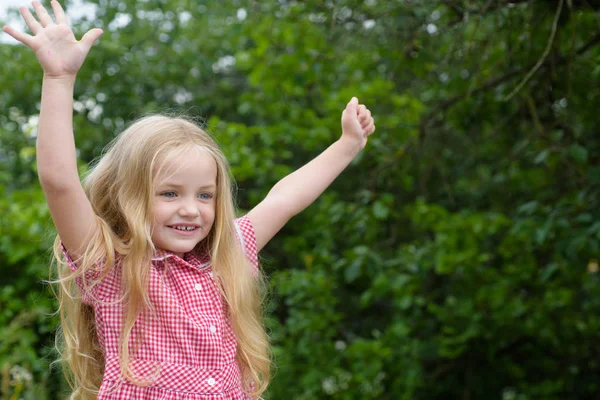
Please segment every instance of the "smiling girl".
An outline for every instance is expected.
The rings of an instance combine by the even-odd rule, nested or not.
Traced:
[[[150,115],[133,123],[113,141],[82,184],[79,180],[72,122],[74,80],[88,52],[103,31],[94,28],[76,41],[60,3],[52,1],[54,21],[40,3],[33,2],[37,20],[25,6],[19,9],[33,36],[4,26],[4,31],[34,51],[44,71],[37,143],[38,174],[58,235],[54,253],[59,263],[59,296],[61,320],[62,357],[70,371],[72,398],[190,400],[242,399],[259,398],[269,383],[271,362],[268,338],[262,324],[261,281],[257,254],[288,220],[312,203],[366,145],[367,137],[376,130],[369,110],[354,97],[342,112],[342,136],[315,159],[276,184],[263,201],[242,218],[236,218],[227,161],[213,139],[197,125],[183,118]]]

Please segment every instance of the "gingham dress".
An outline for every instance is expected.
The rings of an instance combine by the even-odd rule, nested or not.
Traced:
[[[98,284],[88,293],[83,292],[82,301],[94,307],[98,339],[104,351],[106,363],[104,376],[98,395],[99,400],[132,399],[141,400],[229,400],[250,399],[241,391],[240,370],[236,360],[236,340],[208,256],[198,258],[191,254],[186,254],[183,259],[169,253],[156,253],[152,263],[149,294],[155,312],[144,311],[134,325],[130,347],[133,370],[137,376],[151,380],[150,386],[142,387],[133,384],[121,377],[118,359],[118,346],[123,314],[122,305],[119,301],[121,275],[118,265]],[[256,239],[250,220],[245,216],[236,220],[236,229],[247,256],[254,268],[258,268]],[[97,272],[90,272],[83,278],[89,282],[93,281]],[[77,268],[64,249],[66,259],[73,270]]]

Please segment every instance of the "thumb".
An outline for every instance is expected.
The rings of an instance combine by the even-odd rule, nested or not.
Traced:
[[[359,103],[357,97],[352,97],[346,108],[346,109],[350,114],[351,115],[357,115],[358,111],[358,107]]]
[[[94,43],[103,33],[102,29],[96,28],[90,30],[82,37],[81,41],[89,51],[90,47],[91,48]]]
[[[351,131],[355,126],[358,120],[358,107],[359,105],[357,97],[353,97],[347,105],[342,114],[342,129],[345,131]]]

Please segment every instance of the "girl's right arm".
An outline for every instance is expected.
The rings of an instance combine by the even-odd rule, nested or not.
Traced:
[[[26,7],[20,7],[21,14],[34,36],[17,31],[5,25],[4,31],[33,50],[42,66],[44,72],[37,142],[37,158],[39,178],[58,234],[74,260],[80,257],[97,229],[96,217],[80,183],[78,172],[72,122],[73,106],[73,92],[76,75],[92,45],[103,32],[99,29],[93,29],[87,32],[80,42],[76,40],[68,24],[66,16],[58,1],[51,1],[56,23],[52,19],[40,2],[34,1],[33,5],[38,19],[37,21]]]

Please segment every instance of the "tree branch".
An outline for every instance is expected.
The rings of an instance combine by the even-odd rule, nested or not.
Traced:
[[[420,131],[423,136],[426,132],[426,128],[433,117],[439,113],[453,106],[467,97],[487,91],[503,83],[511,80],[519,76],[525,72],[532,69],[535,65],[512,70],[501,76],[489,80],[477,88],[454,96],[438,104],[428,115],[422,122]],[[600,42],[600,32],[597,32],[589,41],[575,52],[575,57],[583,54]],[[561,55],[555,61],[555,67],[564,64],[571,58],[567,56]],[[547,68],[551,64],[550,60],[545,60],[539,65],[541,69]]]
[[[527,82],[531,78],[544,62],[551,49],[554,42],[554,38],[557,30],[558,22],[562,9],[564,2],[563,0],[560,0],[557,9],[553,23],[552,28],[551,34],[549,39],[545,50],[541,57],[533,68],[529,71],[525,77],[510,94],[506,96],[504,100],[507,101],[511,99]]]

